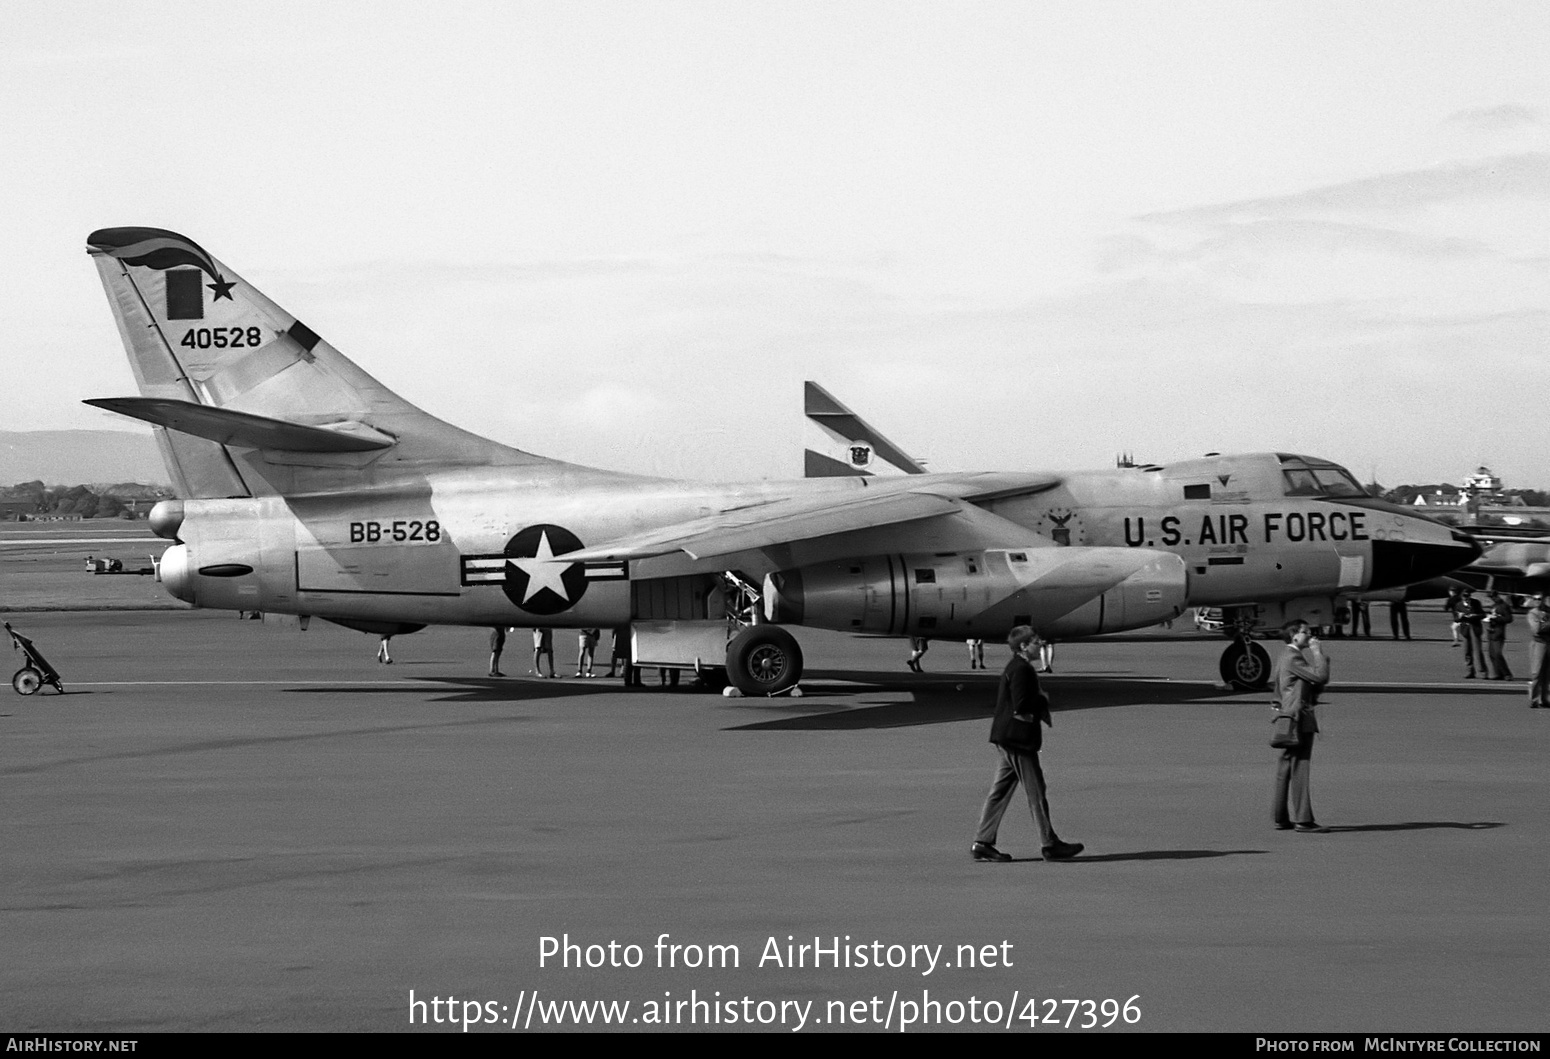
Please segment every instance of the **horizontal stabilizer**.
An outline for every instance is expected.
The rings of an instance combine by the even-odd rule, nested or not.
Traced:
[[[170,429],[226,445],[281,451],[325,453],[365,452],[389,448],[395,444],[395,439],[359,422],[349,421],[320,426],[300,424],[228,409],[163,398],[112,398],[88,400],[84,403]]]

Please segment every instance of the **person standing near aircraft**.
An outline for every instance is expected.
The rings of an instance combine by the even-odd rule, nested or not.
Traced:
[[[595,628],[587,628],[580,630],[578,636],[578,653],[576,678],[591,678],[595,675],[593,670],[595,650],[600,638],[600,630]]]
[[[998,765],[983,808],[971,855],[976,861],[1005,862],[1013,858],[995,848],[999,825],[1019,782],[1023,783],[1032,815],[1039,832],[1044,860],[1067,860],[1082,852],[1084,844],[1062,842],[1051,824],[1044,778],[1038,758],[1043,743],[1041,725],[1052,726],[1048,697],[1040,690],[1035,668],[1038,638],[1030,626],[1017,626],[1007,636],[1013,655],[1000,680],[990,738],[998,753]]]
[[[1053,640],[1040,636],[1038,642],[1038,668],[1041,673],[1053,674],[1053,659],[1055,647]]]
[[[533,662],[533,673],[539,677],[552,678],[556,676],[553,649],[552,629],[545,627],[534,629],[533,634],[534,651]],[[542,663],[546,657],[549,661],[549,672],[544,674]]]
[[[629,665],[629,644],[630,634],[627,626],[620,626],[612,629],[610,665],[606,678],[615,678],[622,663],[628,671]]]
[[[917,673],[923,672],[920,661],[929,648],[929,639],[925,637],[910,637],[911,652],[906,664],[908,668]]]
[[[491,651],[488,676],[493,677],[502,677],[503,673],[499,669],[500,660],[506,640],[507,629],[503,626],[496,626],[492,628],[490,639],[490,647]]]
[[[1484,673],[1486,668],[1482,644],[1482,628],[1485,615],[1484,606],[1466,589],[1462,589],[1454,604],[1454,613],[1465,654],[1466,666],[1465,679],[1475,679],[1477,666]]]
[[[377,663],[385,664],[393,664],[393,660],[390,655],[389,648],[389,642],[392,636],[388,634],[384,634],[380,636],[379,645],[376,656]]]
[[[1273,822],[1276,829],[1312,833],[1328,831],[1316,822],[1311,805],[1311,757],[1315,735],[1319,730],[1315,714],[1317,695],[1329,680],[1329,661],[1324,655],[1319,641],[1305,622],[1293,621],[1282,627],[1287,646],[1277,664],[1274,679],[1280,714],[1292,716],[1300,737],[1298,745],[1282,749],[1278,758],[1272,806]]]
[[[966,641],[968,647],[971,669],[985,669],[984,654],[984,643],[983,639],[974,638]]]
[[[1507,626],[1514,620],[1511,606],[1498,592],[1490,592],[1491,605],[1485,617],[1485,632],[1487,652],[1490,667],[1489,680],[1512,680],[1512,674],[1504,654]]]
[[[1366,600],[1355,599],[1350,602],[1351,630],[1350,636],[1355,639],[1359,634],[1364,638],[1371,638],[1370,605]]]
[[[1461,589],[1451,588],[1442,606],[1443,611],[1451,616],[1450,627],[1450,633],[1452,637],[1451,647],[1459,647],[1462,642],[1460,623],[1457,616],[1458,599]]]
[[[1531,709],[1550,708],[1550,607],[1545,593],[1537,593],[1534,597],[1534,606],[1527,612],[1527,622],[1530,634],[1529,703]]]
[[[1402,638],[1407,641],[1411,639],[1407,603],[1401,599],[1389,603],[1391,630],[1393,639],[1398,640]]]

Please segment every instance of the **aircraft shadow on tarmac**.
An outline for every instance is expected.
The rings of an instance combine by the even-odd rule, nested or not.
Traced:
[[[365,684],[358,686],[300,686],[283,689],[288,694],[314,694],[328,696],[359,694],[382,695],[405,694],[424,697],[430,689],[445,690],[446,694],[435,697],[430,701],[448,703],[515,702],[574,697],[624,691],[615,683],[599,685],[595,682],[569,682],[563,679],[459,678],[435,677],[410,677],[400,685]],[[641,690],[649,691],[658,690],[654,685]]]
[[[888,694],[909,695],[909,701],[885,701],[729,726],[727,730],[850,730],[927,725],[989,718],[994,708],[997,678],[948,678],[922,681],[921,677],[888,675],[857,682],[853,673],[811,672],[803,685],[809,697],[789,702],[793,709],[812,710],[811,699],[842,691],[845,695]],[[1070,683],[1047,682],[1055,713],[1143,704],[1163,706],[1204,702],[1242,694],[1205,683],[1142,683],[1120,679],[1101,678]],[[825,681],[847,681],[843,689],[826,687]]]

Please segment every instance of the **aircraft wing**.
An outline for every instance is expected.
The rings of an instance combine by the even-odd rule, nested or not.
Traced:
[[[848,532],[902,524],[959,513],[973,506],[975,500],[1027,494],[1054,487],[1061,480],[1055,476],[1017,475],[1015,484],[1005,475],[969,475],[913,489],[869,490],[837,496],[831,493],[798,496],[730,510],[565,554],[570,561],[637,560],[680,553],[696,560],[775,546]]]

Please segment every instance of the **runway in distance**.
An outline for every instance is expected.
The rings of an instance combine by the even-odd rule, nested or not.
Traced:
[[[1477,559],[1481,548],[1471,537],[1439,522],[1369,496],[1348,470],[1329,460],[1287,453],[1267,452],[1202,457],[1162,465],[1122,466],[1114,470],[1052,474],[1050,488],[997,503],[996,512],[1064,547],[1100,546],[1165,551],[1179,556],[1187,570],[1186,605],[1221,607],[1238,633],[1218,662],[1223,681],[1246,690],[1265,686],[1270,676],[1271,657],[1249,637],[1250,630],[1300,618],[1316,625],[1333,624],[1337,598],[1398,588],[1433,578]],[[807,425],[804,465],[809,476],[915,475],[923,466],[816,383],[808,381],[803,394]],[[816,605],[819,599],[840,603],[858,578],[837,564],[804,579],[806,606],[780,615],[828,628],[843,628],[844,605]]]

